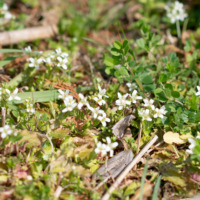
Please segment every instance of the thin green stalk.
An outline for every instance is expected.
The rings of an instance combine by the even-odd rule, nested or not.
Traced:
[[[180,40],[181,38],[181,34],[180,23],[178,19],[176,22],[177,35]]]
[[[160,187],[161,179],[162,176],[160,175],[157,180],[154,188],[152,200],[157,200],[158,198],[158,191]]]
[[[140,193],[140,200],[143,200],[143,190],[145,182],[145,180],[147,172],[148,166],[148,159],[147,161],[144,168],[143,173],[143,174],[141,182]]]

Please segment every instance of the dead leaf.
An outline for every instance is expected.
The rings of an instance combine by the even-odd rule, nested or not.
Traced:
[[[115,156],[110,159],[102,166],[101,166],[93,176],[93,178],[98,179],[100,177],[105,180],[107,180],[111,177],[114,178],[118,176],[128,164],[132,161],[133,157],[133,155],[132,150],[128,150],[119,153]]]
[[[130,127],[130,123],[135,117],[132,115],[128,115],[130,116],[127,116],[119,121],[113,126],[112,131],[114,135],[118,138],[122,138],[124,135],[125,130],[129,125]]]
[[[181,136],[177,133],[174,133],[170,131],[168,132],[166,132],[163,137],[164,141],[169,144],[175,143],[176,144],[183,144],[187,142],[179,137]]]
[[[147,200],[148,197],[151,197],[153,189],[153,185],[147,182],[147,183],[144,184],[143,191],[143,195],[142,199],[145,200]],[[138,189],[135,193],[134,197],[130,199],[135,200],[139,200],[140,198],[140,188],[138,188]]]

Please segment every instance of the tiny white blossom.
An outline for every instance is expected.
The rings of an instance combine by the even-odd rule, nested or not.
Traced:
[[[67,68],[68,59],[67,58],[57,57],[57,59],[59,62],[57,65],[57,67],[61,67],[66,70]]]
[[[21,100],[21,98],[17,96],[18,90],[18,88],[17,88],[12,92],[14,93],[9,92],[11,91],[7,89],[5,91],[8,93],[9,97],[8,96],[8,101],[17,100]]]
[[[152,118],[150,116],[149,109],[145,109],[147,110],[139,110],[138,112],[139,114],[142,118],[142,120],[151,121],[152,121]]]
[[[31,57],[30,59],[29,57],[29,62],[30,62],[28,66],[32,68],[32,67],[36,67],[34,68],[39,69],[39,64],[44,60],[40,58],[38,59],[36,59]]]
[[[153,109],[153,111],[155,107],[153,106],[154,100],[152,99],[149,100],[147,99],[142,100],[144,101],[144,105],[145,107],[149,107]]]
[[[61,94],[57,97],[60,98],[64,100],[69,96],[69,90],[66,90],[64,93],[64,91],[60,89],[57,91]]]
[[[136,100],[141,99],[142,99],[142,96],[137,96],[137,91],[135,89],[130,96],[132,103],[136,103]]]
[[[196,94],[196,96],[199,96],[200,94],[200,86],[197,86],[197,90],[198,90]]]
[[[52,62],[51,57],[46,57],[48,58],[43,59],[44,62],[48,64],[52,64]]]
[[[118,145],[118,143],[117,142],[111,143],[111,141],[110,137],[106,137],[107,145],[110,149],[109,151],[110,153],[110,157],[112,157],[114,153],[113,149],[117,147]]]
[[[88,104],[87,97],[84,97],[83,94],[79,93],[80,100],[77,107],[78,107],[79,111],[83,106]]]
[[[126,83],[126,84],[129,89],[129,91],[132,91],[137,88],[137,87],[136,83]]]
[[[163,105],[160,109],[158,108],[155,109],[155,113],[156,112],[153,116],[155,118],[159,118],[157,117],[164,118],[164,115],[168,112],[166,111],[164,106]]]
[[[103,112],[101,117],[100,115],[98,118],[99,122],[100,120],[102,124],[105,128],[106,125],[106,122],[110,122],[110,119],[106,117],[106,113]]]
[[[28,103],[26,106],[27,107],[26,111],[29,113],[33,113],[31,114],[35,113],[35,108],[34,110],[33,104]]]
[[[95,120],[98,116],[100,114],[104,111],[99,109],[101,108],[98,107],[94,108],[90,106],[88,106],[88,108],[93,114],[93,118],[95,118]]]
[[[8,125],[3,126],[5,127],[0,127],[1,137],[4,138],[7,136],[12,134],[13,133],[13,129]]]
[[[63,53],[61,49],[62,48],[59,48],[55,50],[57,55],[58,56],[62,56],[60,57],[65,58],[69,56],[68,53]]]
[[[99,104],[97,105],[101,105],[99,106],[106,104],[105,100],[103,100],[101,95],[99,93],[97,97],[96,95],[93,99],[94,100]]]
[[[32,52],[32,50],[30,46],[27,46],[24,50],[28,52]]]
[[[73,98],[72,96],[67,96],[69,97],[65,98],[64,103],[66,107],[66,108],[61,111],[64,113],[68,111],[72,111],[77,105],[77,104]]]
[[[95,153],[98,153],[96,154],[101,153],[103,157],[104,156],[105,156],[110,149],[106,144],[103,144],[100,142],[97,143],[97,148],[95,149]]]
[[[116,105],[120,106],[117,108],[120,110],[121,110],[127,107],[127,105],[130,105],[131,103],[128,99],[127,101],[127,96],[128,98],[129,94],[121,95],[118,91],[118,100],[116,100]]]
[[[196,145],[196,141],[192,138],[189,138],[188,140],[190,144],[188,148],[190,148],[186,150],[187,153],[192,154],[193,154],[193,151]]]
[[[98,85],[99,93],[100,96],[108,98],[108,96],[106,94],[106,89],[101,89],[100,85]]]
[[[188,152],[186,153],[193,154],[193,151],[196,145],[196,140],[192,138],[189,138],[188,140],[190,144],[188,148],[190,148],[185,151]],[[200,136],[197,136],[196,139],[200,139]]]

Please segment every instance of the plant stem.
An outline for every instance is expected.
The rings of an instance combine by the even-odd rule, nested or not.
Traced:
[[[179,20],[177,20],[176,23],[177,35],[180,41],[181,37],[181,32]]]

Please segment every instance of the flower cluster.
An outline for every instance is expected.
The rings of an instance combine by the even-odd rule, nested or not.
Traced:
[[[189,153],[189,154],[193,154],[194,149],[196,146],[196,139],[200,139],[200,136],[197,136],[195,139],[191,138],[188,139],[189,143],[190,143],[189,147],[190,148],[185,151]]]
[[[163,106],[159,109],[160,108],[157,108],[153,105],[154,101],[153,99],[146,99],[142,100],[144,101],[143,107],[144,105],[145,109],[142,109],[138,111],[139,114],[142,118],[142,120],[151,121],[152,121],[152,118],[162,118],[160,119],[164,118],[164,115],[168,112],[165,110],[165,106]]]
[[[103,156],[107,155],[108,152],[110,152],[110,157],[112,157],[114,153],[114,150],[112,150],[118,146],[118,143],[116,142],[112,143],[110,137],[106,137],[107,144],[104,144],[100,142],[97,143],[97,149],[96,147],[95,152],[98,153],[96,154],[101,153],[102,157]]]
[[[14,127],[8,126],[10,125],[5,125],[4,127],[0,127],[1,137],[2,138],[4,138],[8,136],[9,135],[13,134],[15,137],[17,134],[17,132],[15,132]]]
[[[94,119],[98,119],[102,124],[105,127],[108,121],[109,123],[110,121],[109,117],[108,119],[106,113],[98,107],[91,107],[86,96],[85,98],[84,95],[80,93],[78,94],[80,99],[81,100],[77,103],[75,99],[73,97],[69,92],[69,90],[63,91],[59,89],[58,91],[60,94],[59,93],[59,98],[63,99],[65,106],[65,107],[62,111],[63,113],[74,110],[76,106],[80,111],[84,105],[87,109],[91,111]],[[93,96],[89,97],[89,98],[94,101],[99,105],[101,105],[105,104],[105,99],[104,101],[103,97],[109,98],[108,97],[106,94],[106,90],[101,88],[102,87],[98,86],[99,92],[99,93]]]
[[[127,93],[123,95],[121,95],[118,91],[118,98],[115,103],[118,107],[119,110],[126,108],[132,104],[136,104],[137,102],[137,100],[141,100],[143,99],[144,102],[143,107],[144,105],[144,109],[140,109],[138,112],[139,114],[142,118],[142,120],[151,121],[152,121],[152,118],[164,118],[164,115],[168,112],[164,109],[166,108],[163,106],[159,109],[160,108],[155,108],[154,104],[154,100],[152,99],[144,99],[141,97],[143,96],[138,96],[137,93],[138,93],[137,90],[134,90],[131,94]]]
[[[42,64],[47,65],[51,67],[55,66],[59,68],[64,68],[62,69],[66,70],[69,68],[67,67],[68,61],[68,53],[62,52],[60,48],[59,48],[54,51],[56,52],[51,52],[46,54],[46,52],[39,52],[39,57],[30,57],[29,60],[29,64],[28,66],[32,68],[35,67],[37,69],[39,69],[40,64]],[[29,46],[25,48],[25,51],[30,52],[32,51],[30,46]]]
[[[0,18],[2,18],[4,19],[0,19],[0,23],[3,23],[5,18],[5,20],[10,20],[12,18],[12,14],[8,11],[8,6],[5,2],[1,7],[0,5]]]
[[[132,90],[137,89],[137,84],[135,83],[128,83],[126,84],[129,89],[129,91],[134,91]]]
[[[165,10],[167,11],[167,17],[170,18],[171,22],[172,23],[176,23],[174,22],[181,20],[179,21],[184,21],[184,19],[188,16],[186,12],[185,13],[184,5],[178,1],[173,2],[175,3],[169,3],[169,4],[165,6]]]

